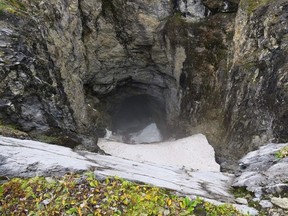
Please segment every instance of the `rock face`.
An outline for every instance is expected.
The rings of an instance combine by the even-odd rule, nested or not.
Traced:
[[[240,4],[236,19],[235,27],[233,57],[232,64],[228,75],[227,90],[225,108],[225,121],[228,128],[228,148],[238,148],[245,151],[250,150],[254,150],[258,146],[273,139],[274,142],[287,142],[287,120],[288,100],[287,83],[288,79],[287,66],[287,33],[288,23],[284,21],[287,13],[288,2],[280,0],[271,2],[269,1],[261,1],[257,4],[250,3],[252,1],[242,0]]]
[[[62,137],[69,137],[73,143],[84,143],[89,150],[97,151],[97,137],[105,134],[103,128],[107,127],[115,132],[123,127],[121,117],[130,115],[125,102],[136,97],[144,99],[147,106],[138,106],[154,121],[139,123],[136,127],[155,122],[165,137],[201,133],[205,133],[215,149],[219,161],[236,160],[246,152],[254,149],[272,139],[276,142],[286,142],[288,138],[287,113],[288,108],[287,73],[287,1],[283,0],[271,1],[260,0],[255,3],[249,0],[198,0],[163,0],[159,1],[141,0],[73,0],[68,2],[63,0],[50,0],[8,4],[1,9],[0,34],[0,119],[5,124],[12,124],[33,136],[42,135]],[[143,119],[133,118],[135,122]],[[237,148],[237,155],[233,152]]]

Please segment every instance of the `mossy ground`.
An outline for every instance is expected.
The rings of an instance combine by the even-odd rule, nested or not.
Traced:
[[[56,215],[131,215],[178,215],[233,216],[242,216],[230,205],[215,206],[198,198],[193,200],[187,197],[180,197],[175,195],[170,191],[147,185],[133,183],[117,178],[108,178],[103,181],[96,180],[93,173],[86,173],[81,175],[75,174],[69,174],[59,178],[54,178],[36,177],[27,179],[15,178],[4,183],[0,184],[0,215],[6,216],[17,215],[47,215],[51,216]]]

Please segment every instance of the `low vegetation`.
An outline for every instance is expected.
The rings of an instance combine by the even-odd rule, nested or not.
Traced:
[[[95,180],[93,173],[87,173],[83,175],[71,174],[56,178],[34,177],[29,179],[15,178],[4,183],[0,184],[0,215],[6,216],[17,215],[47,215],[51,216],[56,215],[86,215],[90,216],[95,215],[138,215],[183,215],[224,216],[241,216],[241,214],[230,205],[224,205],[216,206],[210,203],[205,202],[199,198],[192,200],[187,197],[180,197],[175,195],[170,191],[147,185],[133,183],[117,178],[108,178],[102,181]]]
[[[287,157],[288,157],[288,146],[286,146],[280,149],[280,150],[275,153],[275,157],[279,159],[281,159]]]

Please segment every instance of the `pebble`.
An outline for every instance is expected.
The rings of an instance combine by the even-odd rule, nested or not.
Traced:
[[[272,208],[273,206],[273,205],[270,201],[266,200],[261,200],[259,203],[259,205],[263,208]]]
[[[248,205],[248,203],[247,199],[243,198],[237,198],[236,197],[235,202],[239,204]]]
[[[283,209],[288,209],[288,198],[282,198],[272,197],[271,202],[275,205]]]

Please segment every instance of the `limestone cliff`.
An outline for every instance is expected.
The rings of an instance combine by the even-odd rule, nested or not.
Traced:
[[[0,62],[1,67],[0,96],[0,117],[3,123],[16,125],[20,129],[30,133],[72,137],[73,142],[81,142],[89,146],[91,150],[98,150],[95,146],[97,137],[103,135],[103,129],[116,127],[114,122],[120,122],[125,99],[140,97],[149,108],[152,117],[169,138],[173,133],[179,136],[200,132],[206,134],[220,159],[235,158],[271,139],[287,142],[288,95],[287,84],[287,15],[288,1],[282,0],[253,2],[249,0],[198,0],[161,0],[157,1],[143,0],[62,0],[40,1],[24,0],[20,1],[2,0],[3,4],[0,9]]]

